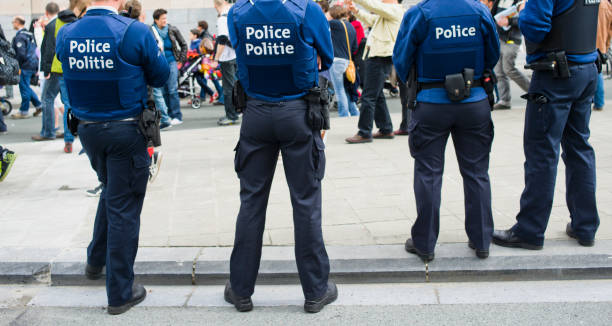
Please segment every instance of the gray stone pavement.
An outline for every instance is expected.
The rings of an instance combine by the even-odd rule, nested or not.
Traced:
[[[144,247],[173,247],[232,246],[234,226],[239,206],[239,181],[233,170],[233,150],[239,136],[239,126],[221,128],[213,125],[222,108],[206,106],[198,111],[184,106],[186,124],[163,133],[163,165],[158,179],[149,186],[143,212],[140,245]],[[85,248],[90,238],[97,199],[86,197],[84,191],[98,184],[85,155],[78,156],[81,145],[76,141],[74,154],[69,155],[62,153],[62,140],[40,143],[24,142],[39,129],[40,119],[9,120],[10,134],[0,137],[0,143],[18,152],[19,157],[10,175],[0,186],[0,248]],[[346,145],[343,138],[356,133],[357,118],[333,118],[327,141],[327,168],[323,186],[323,227],[326,243],[333,245],[401,244],[408,236],[416,214],[412,183],[413,161],[409,154],[406,136],[362,145]],[[494,221],[499,229],[511,226],[519,207],[519,198],[524,185],[522,139],[525,102],[514,91],[514,110],[493,112],[496,134],[492,150],[490,172],[492,183]],[[591,124],[592,134],[591,140],[597,155],[598,203],[602,223],[596,239],[612,239],[612,170],[612,144],[608,141],[612,136],[612,105],[602,112],[594,112]],[[449,139],[444,178],[439,242],[465,242],[462,183],[452,145]],[[291,245],[293,241],[291,206],[281,160],[279,160],[269,205],[264,243],[271,246]],[[553,210],[547,233],[547,239],[566,239],[565,224],[569,219],[564,197],[564,165],[560,163]],[[389,101],[395,126],[399,125],[400,119],[398,98]],[[612,94],[611,83],[606,83],[607,94]]]

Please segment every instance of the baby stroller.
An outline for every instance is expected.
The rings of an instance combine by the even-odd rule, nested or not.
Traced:
[[[2,115],[7,116],[9,115],[12,110],[12,105],[9,101],[2,97],[0,97],[0,110]],[[2,87],[4,86],[0,86],[0,89],[4,88]]]
[[[203,57],[196,51],[189,50],[187,56],[187,61],[179,68],[178,89],[179,98],[191,97],[191,105],[193,109],[199,109],[201,106],[201,102],[195,87],[196,83],[196,74],[200,73],[200,65]]]

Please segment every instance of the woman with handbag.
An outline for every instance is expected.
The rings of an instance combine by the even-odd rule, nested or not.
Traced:
[[[344,81],[345,75],[349,82],[354,83],[356,79],[356,72],[354,64],[352,60],[352,50],[357,48],[356,32],[354,28],[348,21],[344,20],[348,15],[348,11],[341,6],[335,5],[329,9],[328,14],[329,23],[330,27],[334,53],[334,60],[330,72],[330,77],[336,96],[338,104],[338,113],[340,117],[353,116],[359,116],[359,111],[355,103],[348,96],[344,86]]]

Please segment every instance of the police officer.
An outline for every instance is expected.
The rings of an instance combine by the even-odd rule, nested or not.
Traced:
[[[434,252],[439,230],[441,192],[445,147],[450,133],[452,137],[464,185],[465,201],[465,225],[470,247],[476,250],[476,255],[481,258],[487,258],[493,230],[490,184],[488,173],[490,150],[493,138],[493,127],[490,114],[491,108],[482,78],[485,71],[493,68],[499,59],[499,42],[495,24],[487,8],[477,1],[469,0],[425,0],[408,10],[403,19],[393,53],[393,61],[399,78],[405,83],[414,64],[418,83],[417,104],[409,124],[409,144],[411,155],[415,158],[414,189],[417,206],[417,218],[412,228],[412,238],[406,241],[405,250],[417,255],[426,262],[434,259]]]
[[[328,70],[333,60],[333,51],[328,23],[320,7],[311,0],[238,0],[229,12],[228,19],[230,39],[237,52],[238,78],[246,93],[247,98],[239,140],[235,150],[235,168],[241,183],[241,206],[237,219],[235,241],[230,263],[230,279],[225,290],[225,300],[235,306],[238,311],[250,311],[253,306],[250,298],[254,291],[260,260],[267,205],[275,168],[280,151],[291,196],[295,233],[295,254],[305,300],[304,309],[308,312],[317,312],[337,298],[337,286],[328,279],[330,265],[322,237],[321,220],[321,183],[325,167],[324,145],[320,133],[321,126],[315,126],[312,119],[313,107],[304,100],[318,83],[318,70]]]
[[[494,243],[503,246],[537,250],[543,247],[544,235],[552,208],[560,147],[564,150],[562,156],[566,167],[566,200],[570,215],[571,222],[567,224],[566,233],[584,246],[592,246],[599,223],[595,194],[596,184],[594,151],[588,141],[590,135],[589,124],[592,100],[596,90],[598,70],[595,63],[598,57],[596,42],[599,0],[530,0],[520,14],[519,26],[526,40],[528,67],[534,70],[529,90],[524,129],[525,177],[525,187],[520,200],[520,210],[516,218],[517,222],[510,230],[494,231]]]
[[[140,22],[118,15],[117,11],[126,0],[94,1],[83,18],[62,28],[58,36],[56,52],[61,62],[73,112],[80,121],[78,133],[92,165],[104,187],[101,194],[94,226],[93,238],[88,248],[86,276],[91,279],[101,278],[102,268],[106,265],[106,279],[109,314],[121,314],[145,299],[146,292],[143,286],[134,283],[133,267],[138,247],[140,216],[145,195],[149,171],[150,159],[146,149],[147,143],[138,126],[138,119],[143,110],[147,94],[146,86],[159,87],[165,83],[169,75],[168,65],[148,27]]]

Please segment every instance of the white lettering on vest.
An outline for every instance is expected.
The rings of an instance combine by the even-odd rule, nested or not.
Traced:
[[[113,59],[108,57],[111,52],[111,40],[109,39],[98,40],[90,39],[71,39],[69,42],[69,48],[68,63],[69,69],[84,70],[111,70],[115,69],[115,63]],[[104,53],[108,56],[105,58]]]
[[[446,39],[456,38],[469,37],[476,36],[476,27],[463,27],[463,28],[459,25],[452,25],[449,29],[445,29],[441,27],[436,27],[435,29],[436,39],[440,39],[441,36]]]
[[[247,56],[268,56],[291,55],[295,53],[295,46],[286,42],[292,39],[292,32],[290,28],[283,27],[279,28],[272,25],[257,25],[253,26],[247,26],[245,29],[245,50]]]

